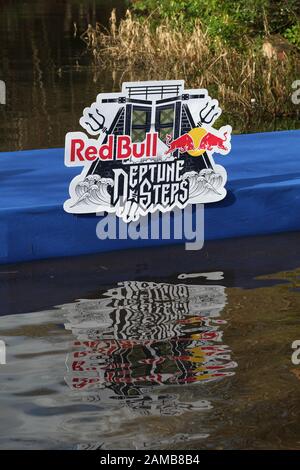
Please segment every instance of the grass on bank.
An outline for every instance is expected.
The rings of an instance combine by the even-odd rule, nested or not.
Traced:
[[[188,87],[207,88],[212,96],[217,97],[223,106],[236,112],[251,115],[262,112],[276,116],[293,116],[299,111],[291,100],[292,84],[296,79],[300,79],[300,58],[299,49],[279,35],[270,35],[267,31],[263,40],[248,36],[243,36],[243,41],[236,47],[216,36],[212,37],[208,30],[200,19],[194,19],[192,27],[183,28],[180,19],[161,18],[159,23],[153,23],[151,16],[139,18],[129,10],[121,21],[117,23],[115,10],[111,13],[110,28],[106,29],[99,24],[89,25],[87,31],[82,35],[97,67],[109,66],[113,69],[123,71],[122,79],[131,80],[172,79],[184,79]]]

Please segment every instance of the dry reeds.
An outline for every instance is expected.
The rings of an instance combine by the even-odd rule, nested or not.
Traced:
[[[153,28],[150,18],[142,20],[134,18],[129,10],[117,26],[115,10],[113,10],[110,23],[110,29],[106,30],[98,24],[94,27],[90,25],[82,36],[93,56],[97,66],[109,66],[115,69],[122,69],[130,78],[135,80],[184,78],[189,87],[208,88],[211,94],[217,96],[222,103],[238,112],[240,111],[252,113],[254,107],[274,115],[292,115],[295,110],[290,98],[292,90],[292,82],[300,77],[300,60],[299,53],[293,50],[283,57],[266,57],[262,47],[250,40],[245,39],[245,46],[242,51],[227,46],[209,36],[200,21],[196,21],[191,32],[166,21]]]

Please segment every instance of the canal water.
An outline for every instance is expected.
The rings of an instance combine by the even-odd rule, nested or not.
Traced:
[[[125,13],[125,3],[121,0],[30,0],[24,1],[0,0],[0,79],[6,83],[6,106],[0,105],[0,151],[59,147],[63,147],[65,133],[80,126],[78,122],[84,108],[93,102],[98,93],[119,88],[119,75],[113,74],[113,70],[95,70],[92,66],[92,59],[86,52],[86,47],[79,35],[86,30],[88,23],[95,24],[98,20],[101,24],[108,25],[111,11],[116,6],[119,18]]]
[[[118,21],[125,14],[126,2],[121,0],[30,0],[23,1],[8,0],[0,0],[0,79],[6,83],[6,105],[0,105],[0,151],[7,151],[55,147],[63,147],[65,134],[70,131],[80,130],[79,122],[83,109],[93,103],[98,93],[103,92],[120,91],[121,81],[132,80],[131,72],[119,68],[111,69],[101,69],[93,66],[92,58],[80,36],[86,29],[88,24],[94,24],[98,22],[107,27],[112,9],[116,8]],[[299,124],[298,119],[273,119],[258,112],[250,119],[234,113],[226,107],[226,103],[221,103],[225,121],[231,123],[235,133],[266,131],[297,128]]]
[[[299,393],[300,367],[292,363],[292,343],[300,338],[299,321],[300,310],[299,279],[300,274],[299,233],[208,243],[198,252],[187,252],[180,246],[150,249],[6,266],[1,268],[0,337],[6,347],[6,364],[0,365],[0,449],[296,449],[300,449],[300,410]]]
[[[122,252],[69,259],[0,266],[0,449],[6,449],[265,449],[300,449],[300,367],[291,362],[293,340],[300,339],[300,310],[299,281],[300,270],[299,233],[208,243],[198,252],[187,252],[180,246]],[[6,82],[8,104],[0,106],[0,151],[63,146],[65,133],[79,128],[78,121],[84,107],[94,101],[97,93],[119,89],[123,71],[95,69],[79,35],[89,24],[98,21],[107,26],[112,8],[116,7],[119,19],[125,12],[124,2],[88,0],[22,1],[0,0],[0,79]],[[264,121],[258,117],[246,130],[270,130],[296,127],[294,122]],[[233,116],[230,121],[237,132],[241,123]]]

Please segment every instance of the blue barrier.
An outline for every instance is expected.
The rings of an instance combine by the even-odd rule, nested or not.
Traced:
[[[0,153],[0,176],[1,186],[0,209],[0,264],[10,263],[56,257],[89,254],[138,247],[178,243],[173,237],[169,240],[99,240],[96,236],[96,227],[100,217],[90,216],[75,216],[64,212],[62,205],[68,197],[68,188],[70,180],[81,170],[77,168],[65,168],[64,163],[63,149],[37,150]],[[228,157],[215,155],[215,162],[220,163],[226,168],[228,175],[227,189],[228,195],[223,201],[205,206],[205,239],[209,240],[275,233],[300,230],[300,131],[284,131],[257,134],[237,135],[232,136],[232,150]]]

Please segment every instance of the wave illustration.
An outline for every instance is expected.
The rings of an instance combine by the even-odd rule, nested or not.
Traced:
[[[98,175],[87,175],[85,179],[77,184],[75,188],[75,192],[78,198],[70,207],[73,207],[79,204],[92,204],[106,206],[110,206],[110,201],[111,197],[107,189],[114,186],[114,181],[110,178],[105,178]]]
[[[189,179],[190,183],[190,190],[189,194],[191,199],[196,197],[200,195],[205,195],[211,192],[220,195],[222,194],[218,190],[223,187],[223,179],[222,175],[218,173],[211,169],[202,169],[199,173],[195,171],[187,172],[183,175],[183,179]]]

